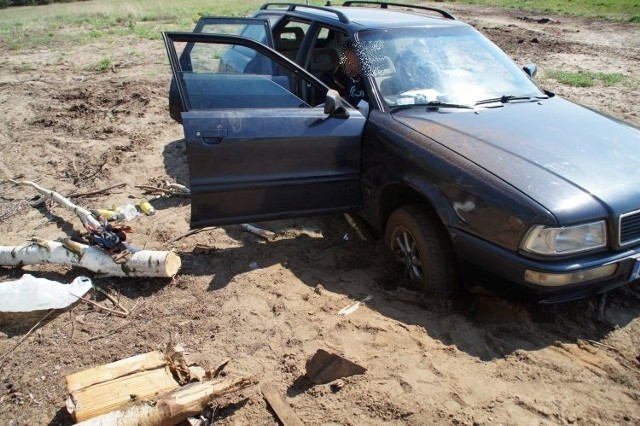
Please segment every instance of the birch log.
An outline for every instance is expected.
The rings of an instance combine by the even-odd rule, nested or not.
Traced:
[[[180,423],[189,417],[201,413],[210,401],[225,394],[241,390],[255,383],[254,378],[246,377],[236,379],[211,382],[192,383],[162,396],[157,399],[154,405],[141,404],[133,406],[128,409],[113,411],[76,424],[84,426],[140,426],[173,425]]]
[[[0,246],[0,266],[9,266],[18,267],[31,264],[44,264],[49,263],[83,267],[94,272],[108,276],[121,277],[173,277],[178,271],[181,265],[180,257],[172,251],[158,251],[146,250],[132,251],[131,259],[117,265],[110,256],[99,248],[85,245],[65,238],[64,242],[44,241],[17,246]]]

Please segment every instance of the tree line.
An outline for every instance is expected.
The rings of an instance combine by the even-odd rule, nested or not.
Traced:
[[[53,3],[66,3],[76,1],[84,1],[82,0],[0,0],[0,8],[5,8],[15,6],[26,6],[43,5]]]

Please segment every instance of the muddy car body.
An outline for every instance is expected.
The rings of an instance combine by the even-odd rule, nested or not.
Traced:
[[[425,293],[453,293],[460,282],[477,283],[478,271],[486,271],[505,280],[513,291],[529,293],[546,302],[562,301],[609,290],[640,278],[640,130],[537,88],[531,79],[533,66],[520,69],[480,33],[443,11],[378,2],[346,2],[342,7],[320,7],[297,4],[265,4],[253,17],[272,34],[242,38],[251,22],[240,23],[238,35],[218,32],[164,33],[175,82],[170,96],[172,116],[183,123],[190,173],[193,227],[340,212],[354,213],[383,237],[407,274]],[[352,106],[319,80],[324,74],[339,65],[341,44],[345,39],[358,48],[366,101]]]

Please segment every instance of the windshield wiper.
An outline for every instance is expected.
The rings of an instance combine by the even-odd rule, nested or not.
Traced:
[[[440,108],[446,108],[469,109],[475,109],[473,105],[460,104],[443,102],[439,101],[428,101],[430,102],[419,103],[400,105],[395,106],[392,112],[414,107],[426,107],[429,109],[436,110]]]
[[[547,99],[549,96],[535,96],[527,95],[523,96],[507,95],[500,96],[502,97],[492,98],[478,101],[474,104],[477,105],[500,102],[501,103],[506,103],[511,101],[524,100],[543,99]]]
[[[471,105],[452,103],[443,102],[439,101],[431,101],[424,104],[425,105],[430,109],[447,108],[470,109],[474,109],[474,106]]]

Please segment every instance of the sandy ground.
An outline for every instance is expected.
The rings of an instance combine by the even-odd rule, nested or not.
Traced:
[[[133,219],[130,241],[138,247],[176,250],[184,265],[174,280],[94,278],[94,283],[113,292],[132,313],[127,319],[108,315],[84,303],[52,315],[9,352],[46,313],[0,316],[0,373],[0,423],[5,424],[67,424],[72,421],[64,409],[66,374],[164,347],[171,337],[185,346],[192,359],[209,368],[228,357],[227,377],[250,374],[263,383],[272,383],[306,424],[640,424],[640,288],[636,285],[610,292],[602,317],[596,299],[546,307],[529,305],[480,294],[460,306],[444,307],[400,286],[382,244],[362,243],[340,215],[260,224],[279,236],[269,243],[232,225],[174,240],[188,231],[189,199],[168,197],[152,200],[157,215]],[[36,192],[8,183],[8,178],[33,180],[64,194],[95,189],[126,181],[126,187],[96,196],[73,199],[89,209],[140,200],[147,195],[137,185],[159,185],[165,180],[188,183],[181,127],[169,119],[167,107],[169,72],[162,42],[123,37],[117,41],[13,51],[1,46],[0,77],[0,240],[3,245],[18,245],[33,236],[52,239],[81,233],[80,221],[59,205],[28,206]],[[542,73],[552,69],[616,72],[640,80],[640,26],[585,19],[455,6],[452,12],[475,25],[521,64],[535,62]],[[544,79],[541,86],[640,126],[639,89],[620,84],[613,87],[572,88]],[[225,424],[277,424],[256,386],[215,402],[217,423]],[[367,373],[327,385],[311,386],[304,378],[306,360],[320,348],[338,353],[367,368]],[[0,281],[16,279],[25,271],[67,283],[85,271],[52,265],[0,270]],[[338,310],[371,294],[373,298],[349,316],[337,316]],[[92,69],[105,54],[114,59],[114,70],[102,74]]]

